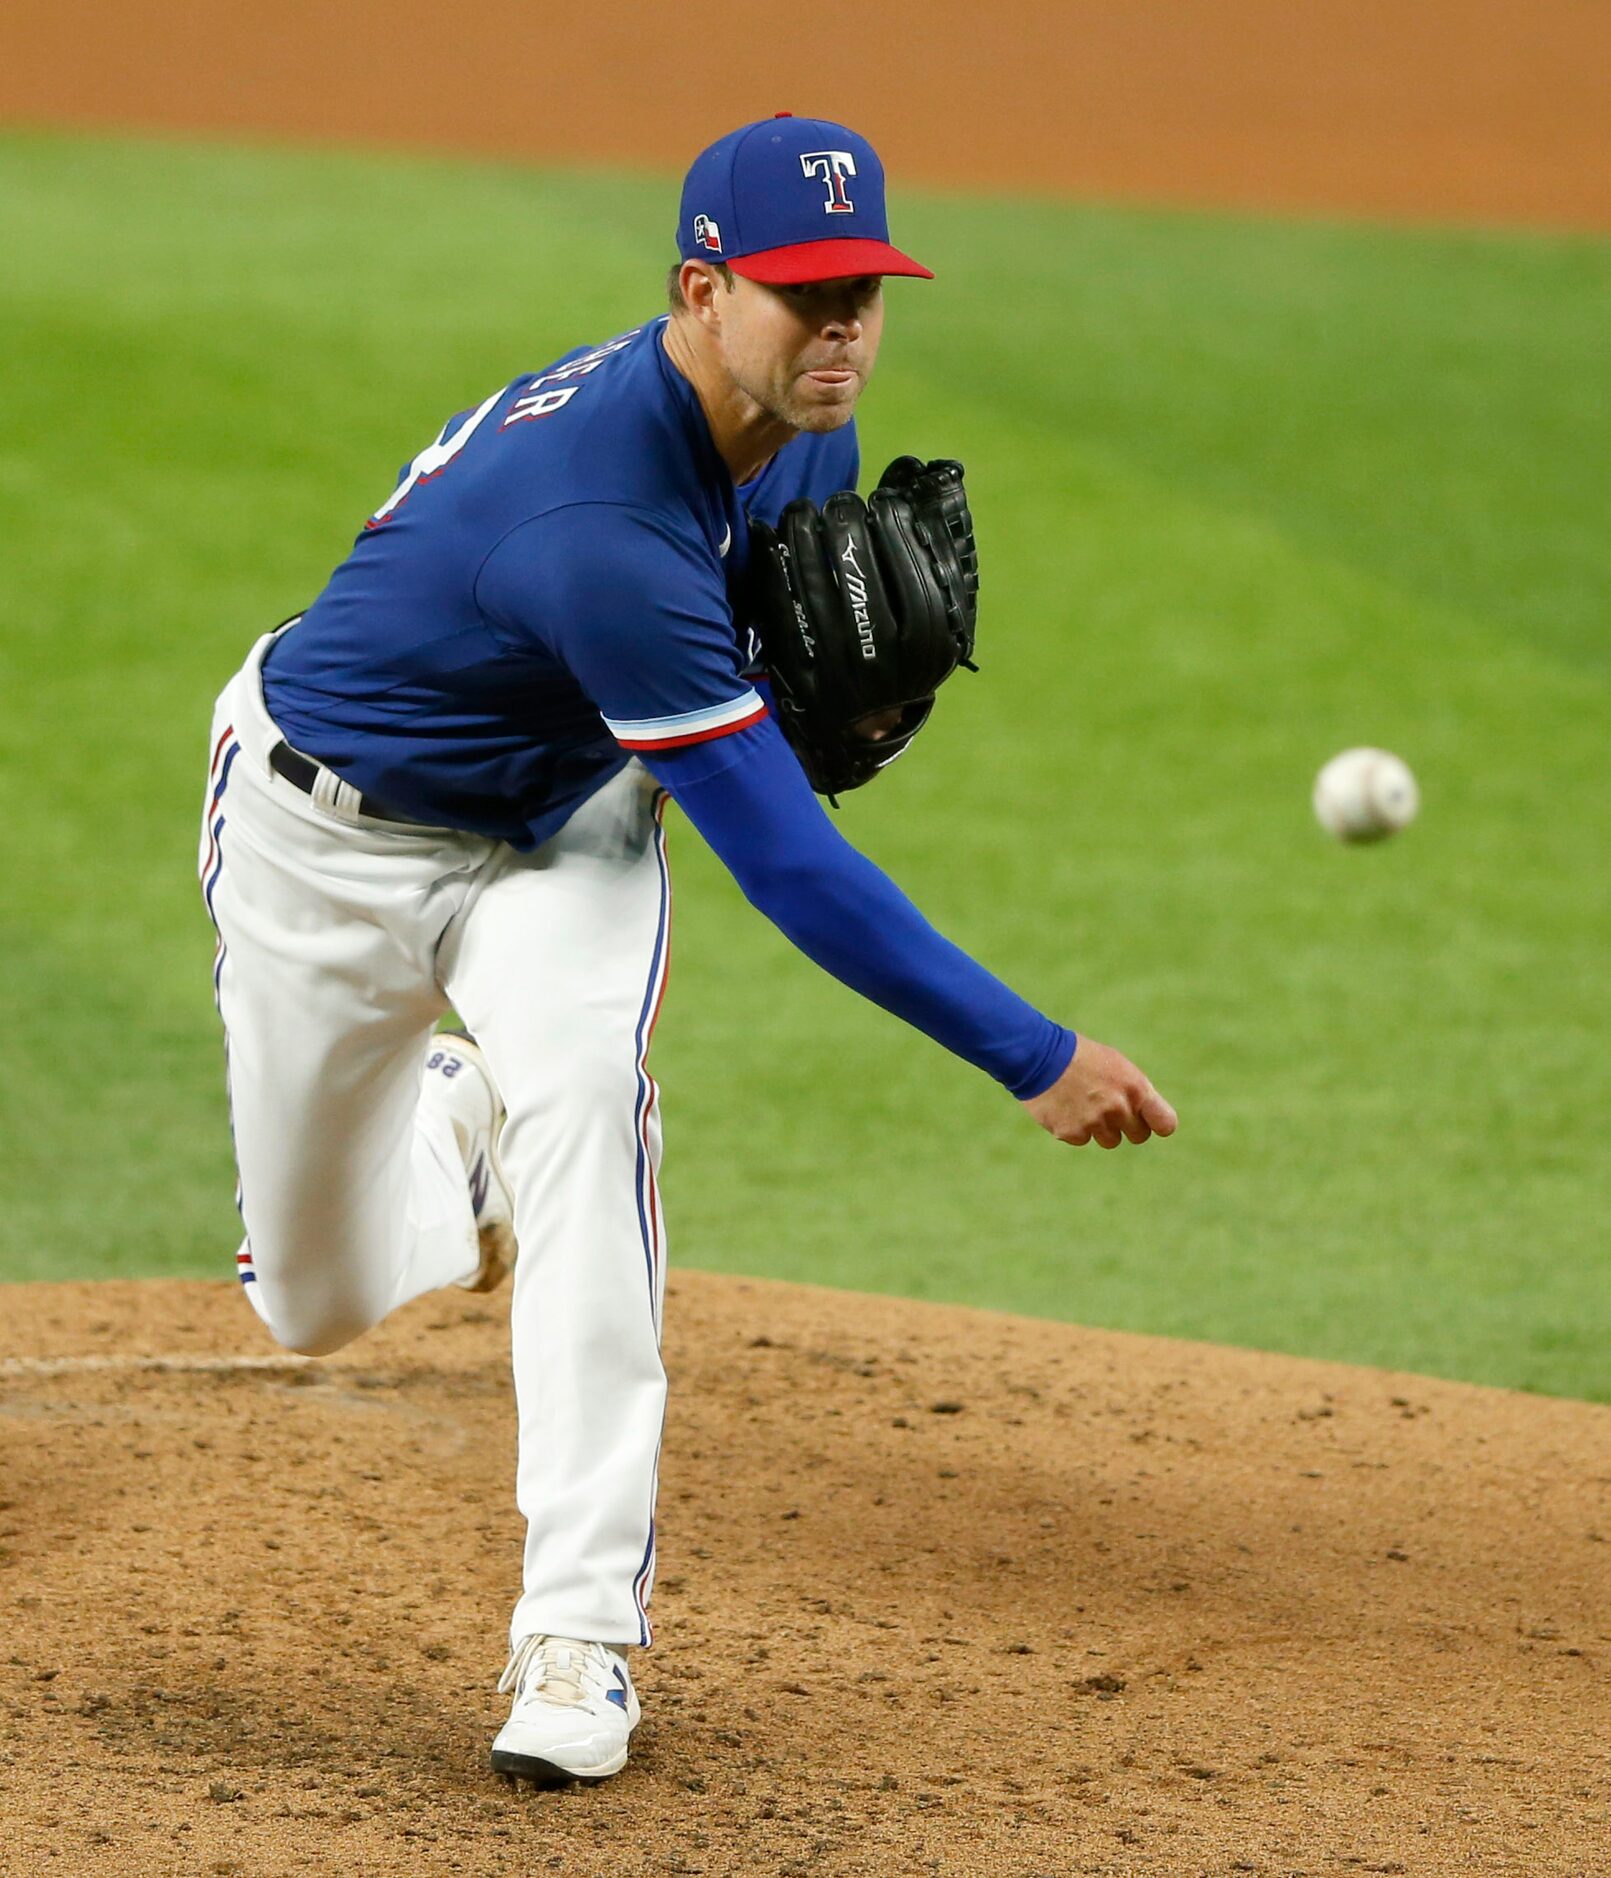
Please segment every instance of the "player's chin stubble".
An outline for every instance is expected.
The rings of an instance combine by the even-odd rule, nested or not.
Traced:
[[[797,432],[824,434],[841,428],[850,421],[866,378],[859,370],[852,380],[837,394],[824,395],[822,389],[812,390],[804,380],[804,372],[792,365],[763,372],[741,367],[731,368],[731,383],[766,417]]]
[[[769,407],[771,415],[799,431],[822,434],[839,429],[851,420],[862,386],[862,381],[858,375],[838,396],[825,397],[802,390],[792,383],[782,391],[776,402]]]

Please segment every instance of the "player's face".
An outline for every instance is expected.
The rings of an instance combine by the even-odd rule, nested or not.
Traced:
[[[738,277],[723,323],[725,361],[738,387],[773,417],[799,431],[830,432],[847,424],[875,362],[883,325],[882,278],[865,276],[774,288]]]

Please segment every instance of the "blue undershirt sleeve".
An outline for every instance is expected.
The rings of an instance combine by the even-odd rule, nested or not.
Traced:
[[[1074,1054],[1075,1034],[1052,1022],[935,930],[887,876],[840,835],[821,806],[775,721],[770,718],[708,743],[644,754],[644,760],[737,881],[746,897],[819,967],[994,1077],[1021,1100],[1040,1094],[1058,1079]]]

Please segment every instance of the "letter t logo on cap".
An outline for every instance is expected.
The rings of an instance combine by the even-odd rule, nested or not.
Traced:
[[[845,177],[857,174],[853,155],[847,151],[825,150],[803,153],[800,159],[802,172],[806,177],[817,176],[828,185],[828,198],[824,205],[826,213],[854,212],[854,204],[849,200],[845,187]]]

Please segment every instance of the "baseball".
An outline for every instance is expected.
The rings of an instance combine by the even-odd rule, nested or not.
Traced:
[[[1420,795],[1414,775],[1401,758],[1380,748],[1362,747],[1342,751],[1323,766],[1316,777],[1312,800],[1315,814],[1323,829],[1342,842],[1363,842],[1383,839],[1406,826],[1417,816]]]

